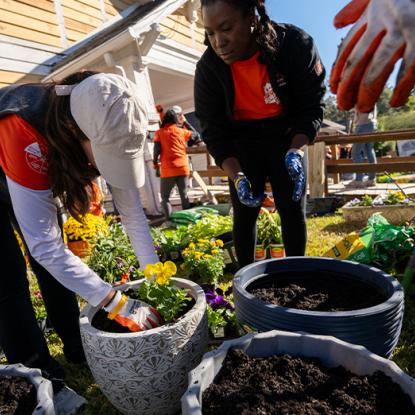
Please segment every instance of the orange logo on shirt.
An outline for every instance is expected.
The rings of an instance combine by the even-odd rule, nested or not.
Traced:
[[[33,170],[39,174],[47,175],[48,166],[46,158],[42,153],[40,148],[39,143],[35,142],[26,147],[24,150],[25,152],[25,157],[27,165]]]

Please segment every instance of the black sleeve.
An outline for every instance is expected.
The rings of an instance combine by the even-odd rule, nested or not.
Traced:
[[[298,30],[290,46],[291,50],[291,59],[290,66],[291,70],[290,91],[290,137],[301,133],[307,135],[311,144],[314,140],[323,120],[324,109],[325,105],[323,100],[326,89],[324,82],[325,78],[325,70],[321,62],[319,54],[312,38],[302,30]]]
[[[190,147],[199,143],[202,141],[200,135],[197,131],[193,131],[192,134],[191,138],[189,139],[187,143],[188,143],[188,147]]]
[[[153,164],[158,164],[159,160],[159,157],[161,153],[161,143],[157,141],[158,142],[154,142],[154,147],[153,160]]]
[[[195,109],[196,116],[199,119],[202,131],[202,139],[206,144],[208,151],[212,156],[218,166],[221,166],[224,160],[234,155],[232,140],[232,132],[229,128],[229,123],[226,122],[226,98],[224,89],[208,68],[204,67],[199,63],[196,70],[194,85]]]

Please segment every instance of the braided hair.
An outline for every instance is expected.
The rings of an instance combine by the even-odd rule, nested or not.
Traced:
[[[242,11],[243,15],[245,15],[251,12],[253,13],[257,12],[258,18],[254,30],[254,35],[261,51],[263,52],[270,61],[275,60],[279,49],[279,42],[278,37],[271,20],[267,12],[265,4],[265,0],[201,0],[201,8],[205,7],[218,1],[221,1],[233,7]],[[209,43],[207,35],[205,37],[205,43],[208,47]]]

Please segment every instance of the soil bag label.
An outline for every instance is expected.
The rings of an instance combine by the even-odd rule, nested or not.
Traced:
[[[359,232],[353,232],[348,235],[327,252],[324,256],[342,260],[346,259],[367,264],[371,262],[371,249],[373,238],[373,233],[371,228],[367,227]]]

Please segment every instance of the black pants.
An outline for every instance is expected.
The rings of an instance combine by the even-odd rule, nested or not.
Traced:
[[[162,201],[162,206],[164,214],[167,219],[169,218],[172,212],[172,208],[169,200],[171,192],[175,185],[177,185],[181,201],[182,209],[189,209],[190,205],[188,194],[188,176],[173,176],[171,177],[161,178],[160,183],[160,190]]]
[[[63,369],[50,355],[44,336],[38,326],[31,301],[27,276],[26,264],[15,236],[12,224],[15,220],[10,204],[0,202],[0,262],[4,266],[0,276],[0,344],[9,363],[22,363],[26,366],[40,368],[51,377],[62,378],[64,374]],[[29,255],[31,267],[38,281],[40,290],[44,301],[48,317],[52,326],[63,341],[64,347],[64,353],[68,361],[79,362],[85,360],[79,330],[79,309],[75,295],[63,286],[45,269]]]
[[[236,149],[237,157],[245,174],[251,183],[255,195],[263,194],[267,177],[271,184],[276,207],[281,218],[281,224],[283,240],[287,256],[301,256],[305,255],[306,241],[305,193],[299,202],[293,202],[292,197],[294,185],[285,166],[285,155],[291,144],[288,140],[276,136],[265,139],[245,139],[235,140],[234,145]],[[253,263],[256,239],[256,222],[260,208],[250,208],[240,203],[233,182],[230,180],[230,192],[234,213],[234,221],[233,234],[235,249],[240,267]]]

